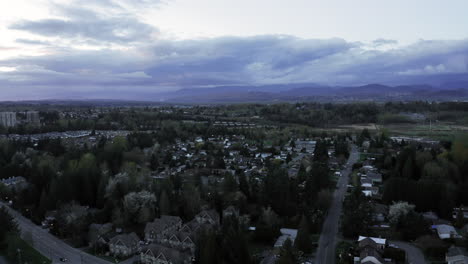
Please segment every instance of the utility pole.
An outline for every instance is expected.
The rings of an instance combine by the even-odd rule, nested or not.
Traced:
[[[19,264],[22,264],[21,253],[21,249],[18,248],[17,250],[19,259]]]
[[[430,127],[430,136],[432,136],[432,121],[433,120],[429,119]]]

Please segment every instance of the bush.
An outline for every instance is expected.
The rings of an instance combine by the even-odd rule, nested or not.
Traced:
[[[406,258],[406,254],[404,250],[393,248],[387,247],[389,248],[386,248],[383,254],[384,259],[385,258],[389,258],[397,262],[398,263],[405,263]]]

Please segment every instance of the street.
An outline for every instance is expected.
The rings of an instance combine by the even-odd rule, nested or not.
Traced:
[[[60,258],[64,258],[68,259],[67,263],[79,264],[83,263],[92,264],[108,264],[112,263],[102,259],[91,255],[70,246],[47,231],[36,225],[28,219],[23,216],[3,203],[1,203],[1,206],[6,207],[17,222],[20,229],[23,235],[29,232],[31,235],[33,243],[33,247],[46,257],[52,260],[52,263],[61,263]]]
[[[352,171],[353,164],[357,162],[359,158],[359,154],[355,145],[353,145],[348,161],[344,170],[341,171],[341,176],[338,181],[337,188],[334,193],[334,197],[327,216],[323,225],[322,232],[319,240],[319,244],[317,249],[316,260],[316,264],[335,264],[335,256],[336,238],[339,228],[339,222],[343,204],[343,199],[346,192],[349,180],[349,176]]]

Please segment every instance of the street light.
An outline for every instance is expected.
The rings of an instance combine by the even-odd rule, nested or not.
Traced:
[[[19,258],[19,263],[22,264],[21,257],[21,250],[19,247],[17,250]]]

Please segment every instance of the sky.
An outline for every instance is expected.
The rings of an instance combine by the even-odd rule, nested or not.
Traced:
[[[443,85],[451,82],[468,83],[468,1],[461,0],[215,0],[17,0],[0,2],[0,100],[112,98],[145,96],[185,88],[200,88],[224,86],[306,83],[334,86],[353,86],[374,83],[393,85],[406,84],[420,84]]]

